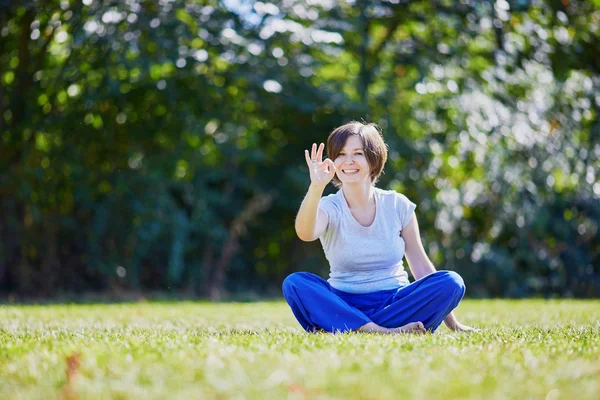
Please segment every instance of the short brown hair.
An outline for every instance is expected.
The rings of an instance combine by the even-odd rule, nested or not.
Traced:
[[[384,142],[381,130],[379,126],[373,123],[364,123],[356,121],[351,122],[334,129],[329,136],[327,140],[327,153],[329,158],[334,161],[342,150],[345,145],[348,138],[353,135],[359,136],[364,148],[366,158],[369,165],[372,184],[375,184],[382,173],[387,157],[388,152],[386,143]],[[340,188],[342,184],[338,177],[334,175],[332,182],[336,187]]]

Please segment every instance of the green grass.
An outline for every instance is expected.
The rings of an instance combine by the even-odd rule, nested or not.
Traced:
[[[390,336],[362,334],[308,334],[302,331],[284,302],[232,304],[186,303],[137,303],[113,305],[22,306],[0,306],[0,398],[118,398],[127,399],[182,398],[206,399],[243,398],[263,399],[342,398],[371,399],[391,398],[446,399],[596,399],[600,390],[600,301],[547,301],[465,300],[456,312],[461,322],[481,327],[482,332],[468,335],[452,333],[442,326],[435,334]],[[66,358],[80,352],[80,366],[67,385]]]

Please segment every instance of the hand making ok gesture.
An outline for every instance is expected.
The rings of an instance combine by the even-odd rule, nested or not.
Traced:
[[[336,169],[333,161],[328,158],[323,161],[322,159],[324,146],[322,142],[317,149],[317,145],[313,142],[310,158],[308,150],[305,150],[305,157],[310,173],[311,185],[315,185],[325,187],[332,179],[335,173]]]

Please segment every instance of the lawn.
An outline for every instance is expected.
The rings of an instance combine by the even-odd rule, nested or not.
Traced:
[[[101,305],[0,306],[0,398],[14,399],[23,398],[91,398],[142,399],[169,398],[220,399],[345,398],[368,399],[397,398],[440,399],[597,399],[600,392],[600,301],[550,301],[464,300],[456,312],[461,321],[482,328],[480,333],[455,335],[444,327],[429,335],[309,334],[302,331],[284,302],[210,304],[189,302],[159,303],[150,302]]]

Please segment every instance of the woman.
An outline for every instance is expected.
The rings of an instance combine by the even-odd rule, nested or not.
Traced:
[[[456,331],[472,331],[471,327],[459,323],[452,311],[464,296],[465,288],[462,278],[453,271],[436,271],[424,250],[420,238],[417,219],[414,212],[416,205],[398,192],[379,189],[375,185],[387,159],[387,147],[376,125],[352,122],[336,129],[328,136],[327,151],[330,158],[322,160],[324,145],[313,144],[311,152],[305,151],[305,157],[310,173],[311,184],[298,212],[295,227],[298,237],[304,241],[313,241],[319,237],[330,266],[330,277],[328,282],[314,274],[303,272],[291,274],[283,282],[283,293],[295,316],[306,331],[324,330],[330,332],[356,331],[386,333],[413,333],[434,332],[443,320],[449,328]],[[331,180],[340,190],[336,193],[322,198],[323,190]],[[405,254],[416,281],[410,284],[402,262]]]

